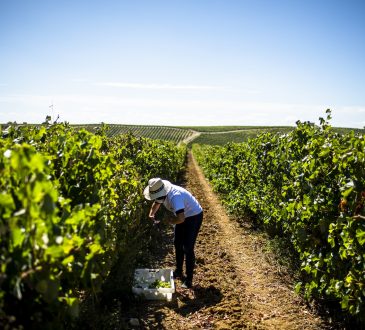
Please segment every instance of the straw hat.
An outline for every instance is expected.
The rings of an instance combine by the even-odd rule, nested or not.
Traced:
[[[144,195],[147,200],[154,200],[160,197],[166,196],[171,189],[172,188],[172,184],[168,181],[167,180],[163,180],[160,178],[153,178],[149,180],[148,185],[144,190]]]

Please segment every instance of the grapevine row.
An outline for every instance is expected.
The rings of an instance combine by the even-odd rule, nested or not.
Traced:
[[[118,294],[118,288],[129,283],[136,258],[143,245],[149,243],[150,224],[145,220],[148,209],[142,194],[143,188],[151,176],[160,176],[174,181],[182,169],[185,157],[185,149],[172,143],[137,138],[130,134],[109,138],[101,132],[94,134],[82,129],[76,131],[66,123],[53,124],[48,121],[42,126],[10,126],[1,131],[0,150],[0,328],[62,328],[63,322],[72,322],[79,314],[80,296],[104,294],[108,287],[111,294]]]
[[[298,291],[303,290],[308,300],[313,297],[337,300],[345,311],[362,319],[365,313],[365,137],[351,132],[343,135],[335,132],[329,124],[331,112],[327,109],[327,120],[320,118],[320,126],[307,122],[297,122],[296,128],[287,134],[277,134],[265,133],[245,143],[238,144],[230,143],[222,147],[201,146],[193,145],[193,152],[216,190],[220,193],[229,210],[239,217],[250,215],[271,233],[289,238],[293,247],[300,259],[304,279],[295,287]]]
[[[158,126],[141,126],[129,125],[108,124],[105,129],[107,136],[111,137],[123,134],[131,133],[138,137],[144,137],[148,138],[165,140],[174,142],[178,143],[182,142],[191,135],[193,134],[191,130],[170,127]],[[95,125],[90,124],[86,125],[75,125],[75,128],[84,128],[90,131],[95,133],[99,128],[100,130],[100,125]]]

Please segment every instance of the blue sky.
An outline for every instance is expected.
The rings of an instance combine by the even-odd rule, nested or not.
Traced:
[[[0,122],[13,121],[35,123],[43,121],[47,114],[72,123],[105,123],[172,125],[295,125],[296,119],[317,122],[319,117],[324,117],[326,108],[332,108],[333,126],[352,127],[364,127],[365,121],[365,1],[361,0],[209,0],[102,0],[98,1],[8,0],[0,0]]]

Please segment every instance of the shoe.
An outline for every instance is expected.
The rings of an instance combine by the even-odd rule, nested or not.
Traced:
[[[174,271],[173,272],[173,278],[176,279],[181,279],[183,277],[182,272],[183,271],[176,270]]]
[[[185,280],[182,285],[181,287],[184,289],[190,289],[192,287],[192,283],[191,281]]]

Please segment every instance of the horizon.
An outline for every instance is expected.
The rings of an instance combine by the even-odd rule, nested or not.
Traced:
[[[331,126],[362,129],[365,125],[365,2],[360,0],[341,1],[337,0],[305,1],[232,0],[226,2],[205,0],[178,2],[163,0],[134,2],[117,0],[64,2],[57,3],[40,0],[31,3],[23,0],[0,2],[0,122],[43,122],[47,115],[72,124],[104,123],[127,125],[181,126],[294,126],[297,120],[317,123],[328,108],[332,111]]]
[[[194,125],[188,126],[184,125],[180,126],[173,125],[147,124],[136,124],[114,123],[101,122],[79,123],[71,123],[67,121],[56,121],[57,124],[65,123],[71,126],[79,126],[94,125],[98,126],[103,125],[111,125],[128,126],[155,127],[161,127],[183,129],[191,129],[203,127],[206,128],[211,127],[234,128],[238,130],[242,130],[256,128],[254,129],[277,128],[294,128],[297,126],[296,124],[292,125]],[[46,121],[36,123],[24,122],[9,121],[0,123],[0,127],[2,125],[9,125],[13,124],[20,125],[41,125]],[[329,124],[332,128],[345,129],[365,130],[365,126],[363,127],[352,127],[336,126],[332,125],[330,120]],[[316,126],[320,126],[319,122],[309,122]],[[213,131],[216,133],[229,132],[224,129],[222,132],[218,131]],[[212,133],[208,131],[202,131],[202,133]],[[54,122],[53,117],[50,123]]]

